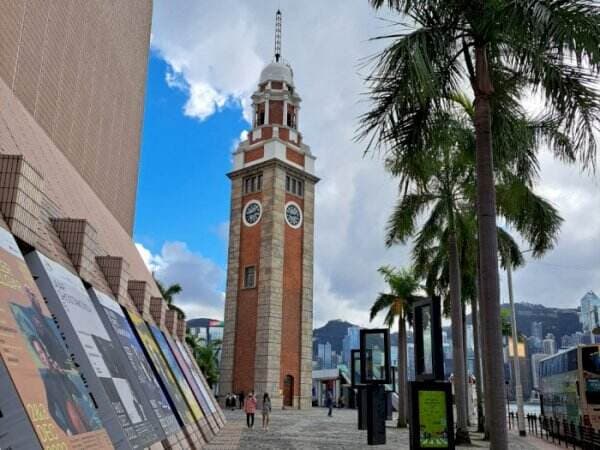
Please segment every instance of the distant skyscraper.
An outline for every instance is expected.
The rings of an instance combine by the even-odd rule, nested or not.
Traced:
[[[360,348],[360,328],[357,326],[352,326],[347,329],[347,335],[343,338],[342,345],[343,349],[342,360],[344,364],[350,366],[351,350]]]
[[[553,334],[548,333],[545,338],[542,342],[543,353],[550,355],[555,354],[557,350],[556,349],[556,341]]]
[[[582,324],[582,328],[585,333],[589,333],[600,325],[599,315],[600,307],[600,299],[593,291],[589,291],[580,300],[581,309],[580,316],[580,323]]]

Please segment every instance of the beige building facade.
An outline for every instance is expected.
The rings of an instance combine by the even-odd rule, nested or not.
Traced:
[[[23,246],[36,249],[74,272],[91,285],[116,297],[120,302],[134,305],[151,321],[150,298],[160,298],[160,294],[131,237],[135,208],[143,108],[152,12],[152,0],[12,0],[0,3],[0,209],[4,227],[9,229]],[[155,301],[153,313],[159,323],[165,325],[166,308]]]

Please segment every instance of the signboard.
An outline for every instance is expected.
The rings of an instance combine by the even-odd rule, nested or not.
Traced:
[[[413,302],[414,331],[415,377],[418,381],[433,380],[444,380],[444,363],[442,337],[440,300],[439,297],[432,297]]]
[[[112,445],[80,374],[69,357],[66,348],[12,235],[0,226],[0,410],[0,448],[33,448],[56,449],[87,448],[110,449]]]
[[[215,400],[211,392],[208,391],[206,381],[203,374],[201,372],[194,361],[193,362],[185,347],[185,344],[179,341],[175,341],[180,353],[191,372],[191,374],[199,388],[202,394],[205,399],[210,412],[214,414],[218,411],[215,404]]]
[[[150,331],[147,325],[143,319],[138,313],[131,310],[125,309],[124,311],[131,322],[138,338],[141,342],[149,360],[152,362],[152,366],[159,381],[168,394],[168,397],[171,401],[171,409],[175,411],[181,426],[182,424],[194,424],[194,418],[184,398],[170,369]]]
[[[115,446],[119,448],[140,448],[147,447],[160,440],[162,436],[156,432],[154,424],[149,418],[150,411],[145,408],[139,396],[132,387],[137,384],[137,380],[130,380],[127,371],[118,356],[121,352],[119,343],[113,341],[96,310],[80,278],[61,265],[49,259],[38,252],[31,252],[26,258],[32,271],[37,277],[38,284],[58,322],[65,337],[70,350],[74,355],[87,381],[92,388],[93,395],[99,406],[101,418]]]
[[[209,419],[208,422],[215,432],[219,430],[213,417],[213,413],[210,408],[204,394],[192,374],[190,367],[185,361],[179,349],[172,338],[163,332],[163,335],[167,342],[182,372],[206,418]]]
[[[158,382],[141,346],[136,337],[120,305],[108,295],[91,288],[89,292],[94,301],[99,313],[114,341],[119,343],[121,347],[131,374],[130,378],[134,378],[135,384],[143,400],[153,412],[165,434],[169,436],[179,431],[179,425],[162,388]]]
[[[189,347],[185,344],[179,341],[176,341],[186,361],[192,370],[195,378],[200,384],[207,397],[211,411],[216,413],[220,418],[220,424],[223,425],[225,421],[225,417],[222,410],[218,404],[208,383],[202,372],[195,361],[192,353]]]
[[[204,417],[199,405],[176,360],[164,336],[159,328],[149,323],[149,327],[164,357],[167,362],[182,393],[196,421],[200,420]]]
[[[410,423],[411,449],[454,449],[454,428],[452,412],[452,400],[451,383],[445,382],[418,382],[410,382],[412,419]]]
[[[390,358],[389,329],[360,329],[360,379],[363,384],[388,384],[391,382],[390,369]]]

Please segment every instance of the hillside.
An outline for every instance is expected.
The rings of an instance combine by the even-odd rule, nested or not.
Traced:
[[[543,333],[544,337],[547,333],[553,333],[559,346],[563,335],[570,335],[581,330],[581,325],[579,321],[579,310],[567,308],[552,308],[537,304],[523,303],[516,303],[517,315],[517,328],[520,333],[530,337],[531,333],[531,325],[533,321],[542,322]],[[318,343],[323,343],[330,342],[332,349],[338,353],[342,351],[342,343],[343,339],[347,334],[347,328],[353,326],[352,323],[340,320],[331,320],[321,327],[313,330],[313,336]],[[391,335],[391,341],[395,346],[396,340],[396,332]],[[509,308],[509,304],[504,304],[501,306],[504,310]],[[470,323],[470,314],[466,319]],[[398,329],[394,326],[393,331]],[[448,326],[447,331],[451,334]]]
[[[335,351],[339,354],[342,350],[342,343],[343,339],[347,334],[347,329],[355,325],[352,323],[340,320],[331,320],[321,327],[313,330],[313,337],[320,343],[330,342],[333,351]]]

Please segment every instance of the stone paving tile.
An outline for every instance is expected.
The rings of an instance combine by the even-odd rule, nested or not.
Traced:
[[[325,408],[313,408],[309,410],[300,411],[296,410],[273,411],[269,431],[261,430],[261,414],[257,414],[254,429],[250,430],[245,425],[245,415],[239,410],[226,412],[228,423],[219,436],[204,448],[211,449],[278,449],[334,449],[351,450],[367,448],[367,431],[356,430],[356,410],[335,410],[332,418],[327,417]],[[387,443],[383,446],[376,446],[380,449],[409,449],[409,435],[407,430],[398,430],[390,420],[387,430]],[[557,448],[542,441],[531,438],[523,438],[511,433],[509,450],[528,450]],[[472,446],[458,448],[466,449],[489,448],[488,442],[481,441],[481,437],[474,433]]]

